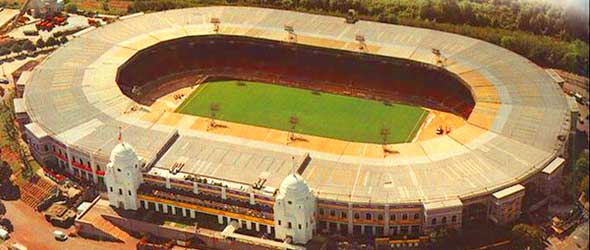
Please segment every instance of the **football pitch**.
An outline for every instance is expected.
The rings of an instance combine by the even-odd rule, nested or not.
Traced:
[[[210,117],[214,114],[216,120],[227,121],[276,129],[291,132],[293,120],[296,120],[294,131],[298,134],[304,134],[355,142],[376,143],[383,143],[385,137],[387,143],[401,143],[411,141],[416,134],[429,111],[419,107],[395,103],[391,104],[386,104],[382,102],[347,96],[325,93],[315,93],[311,90],[295,88],[271,84],[243,81],[219,81],[204,84],[200,86],[177,108],[176,112],[204,117]]]

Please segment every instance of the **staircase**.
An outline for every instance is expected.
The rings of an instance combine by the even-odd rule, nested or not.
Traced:
[[[21,195],[20,199],[26,204],[31,207],[35,209],[45,200],[55,193],[57,188],[55,184],[49,181],[42,178],[39,178],[34,181],[30,182],[31,181],[24,181],[19,184]]]

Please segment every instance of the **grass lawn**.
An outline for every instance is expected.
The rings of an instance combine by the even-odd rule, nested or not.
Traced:
[[[217,104],[219,109],[216,113],[216,119],[288,131],[291,129],[290,116],[298,117],[298,122],[295,128],[296,133],[305,134],[356,142],[383,143],[381,132],[383,128],[389,129],[390,133],[387,139],[387,143],[401,143],[411,141],[429,112],[419,107],[400,104],[386,105],[382,102],[326,93],[316,94],[309,90],[288,87],[270,84],[241,81],[242,85],[235,81],[212,82],[202,85],[195,91],[178,107],[177,112],[205,117],[211,117],[211,104]]]

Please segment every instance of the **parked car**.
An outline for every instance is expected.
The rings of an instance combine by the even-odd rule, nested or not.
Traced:
[[[0,227],[0,239],[5,240],[7,240],[9,238],[9,234],[8,230],[5,229]]]
[[[28,248],[21,244],[17,243],[14,244],[8,249],[13,250],[28,250]]]
[[[59,241],[64,241],[68,239],[68,237],[64,232],[57,230],[56,229],[53,233],[55,239]]]

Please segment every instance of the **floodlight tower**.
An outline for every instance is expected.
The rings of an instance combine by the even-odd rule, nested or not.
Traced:
[[[289,122],[291,126],[291,130],[289,133],[287,140],[287,144],[292,141],[294,141],[296,140],[295,131],[296,126],[299,122],[299,118],[295,115],[291,115],[289,119]]]
[[[297,41],[297,35],[295,33],[294,29],[292,25],[286,25],[285,24],[284,29],[287,33],[287,41],[292,43],[296,43]]]
[[[211,119],[208,127],[207,128],[208,131],[211,127],[211,129],[216,127],[217,125],[215,121],[216,115],[217,113],[220,109],[220,105],[217,103],[211,103],[210,106],[210,115]]]
[[[432,51],[432,53],[434,57],[435,65],[439,66],[440,67],[444,67],[447,60],[447,58],[443,55],[442,54],[440,50],[438,49],[433,48]]]
[[[220,19],[215,17],[213,17],[210,19],[210,23],[213,24],[213,30],[215,33],[219,33],[220,29]]]
[[[364,35],[357,34],[355,37],[355,39],[358,43],[359,41],[358,50],[361,52],[365,52],[367,49],[366,42],[365,44],[365,39]]]
[[[388,152],[387,145],[388,137],[390,134],[390,129],[385,127],[381,129],[380,134],[381,135],[383,139],[383,143],[382,145],[384,153],[384,156],[385,158]]]

